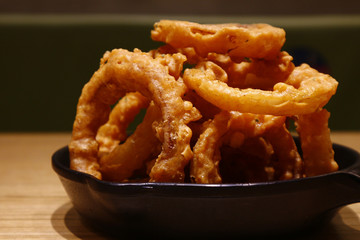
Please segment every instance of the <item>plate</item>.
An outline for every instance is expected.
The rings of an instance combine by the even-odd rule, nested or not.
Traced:
[[[199,184],[177,183],[114,183],[99,180],[87,174],[69,169],[69,153],[67,145],[56,151],[52,157],[52,167],[59,177],[75,209],[84,220],[92,226],[108,233],[126,233],[135,234],[140,231],[149,234],[176,234],[176,236],[198,236],[235,235],[275,235],[291,233],[316,227],[329,221],[341,206],[360,201],[360,155],[357,151],[338,144],[333,144],[335,159],[339,165],[339,171],[324,175],[299,179],[258,183],[236,184]]]

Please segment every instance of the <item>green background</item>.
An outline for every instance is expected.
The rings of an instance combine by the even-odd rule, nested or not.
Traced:
[[[144,51],[157,47],[161,44],[151,41],[150,32],[154,22],[160,19],[176,19],[194,21],[202,23],[220,23],[229,22],[248,23],[263,22],[284,28],[287,33],[287,40],[283,49],[293,54],[296,61],[300,60],[329,73],[339,82],[337,94],[332,98],[326,108],[332,113],[330,120],[330,127],[334,130],[359,130],[360,113],[359,100],[360,81],[359,72],[360,15],[350,16],[331,16],[293,17],[289,16],[231,17],[205,17],[113,15],[0,15],[0,61],[1,71],[0,78],[1,82],[0,93],[0,132],[71,131],[72,125],[75,115],[76,104],[82,88],[99,66],[100,59],[105,51],[117,48],[133,49],[138,48]]]

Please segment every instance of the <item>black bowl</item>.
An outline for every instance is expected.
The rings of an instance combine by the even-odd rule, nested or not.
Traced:
[[[258,183],[240,184],[196,184],[174,183],[112,183],[99,180],[89,175],[69,169],[69,155],[68,148],[64,147],[55,152],[52,157],[52,164],[76,210],[89,224],[105,231],[124,234],[124,232],[133,233],[142,232],[158,234],[174,233],[178,236],[185,235],[216,236],[216,234],[239,235],[270,235],[285,234],[307,229],[329,221],[339,208],[345,205],[360,201],[360,154],[350,148],[337,144],[333,144],[336,160],[341,168],[336,172],[319,176],[293,180]]]

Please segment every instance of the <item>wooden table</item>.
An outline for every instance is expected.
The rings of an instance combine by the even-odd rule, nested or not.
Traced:
[[[83,224],[68,198],[57,176],[51,167],[51,156],[54,151],[68,143],[70,139],[70,133],[35,133],[31,134],[9,133],[1,133],[0,139],[0,239],[109,239],[94,231]],[[328,226],[313,233],[296,239],[327,239],[356,240],[360,239],[360,202],[343,207]],[[360,151],[360,132],[334,132],[332,136],[333,141],[350,147]]]

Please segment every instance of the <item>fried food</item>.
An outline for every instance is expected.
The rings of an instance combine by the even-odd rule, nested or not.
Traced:
[[[183,78],[187,86],[195,91],[202,97],[216,106],[224,110],[244,112],[258,114],[281,115],[291,116],[311,113],[324,106],[335,93],[338,85],[337,81],[328,75],[321,73],[305,64],[295,68],[284,82],[280,82],[275,84],[272,91],[266,90],[248,88],[244,89],[233,88],[227,85],[226,80],[218,79],[218,68],[214,68],[214,64],[208,64],[208,62],[202,62],[195,68],[185,70]]]
[[[127,134],[126,130],[129,125],[139,113],[141,109],[146,109],[150,101],[137,92],[129,92],[118,102],[112,110],[109,116],[109,119],[106,124],[105,124],[98,129],[96,136],[96,141],[98,142],[99,146],[98,154],[100,159],[105,155],[113,151],[116,146],[127,138]]]
[[[299,172],[303,169],[300,168],[301,159],[291,135],[287,130],[285,126],[286,117],[280,116],[262,115],[247,113],[243,113],[232,111],[222,111],[211,120],[205,123],[205,129],[198,139],[194,147],[194,156],[191,163],[190,174],[193,181],[197,183],[222,183],[219,168],[219,162],[221,158],[218,154],[222,145],[225,144],[233,148],[240,148],[247,140],[261,137],[266,141],[268,141],[274,149],[277,155],[278,163],[275,171],[280,175],[278,179],[285,179],[300,178]],[[287,144],[282,147],[281,144]],[[265,171],[266,166],[263,166]]]
[[[162,20],[154,24],[154,30],[151,31],[152,40],[164,42],[176,48],[182,48],[193,47],[197,54],[204,57],[210,52],[227,54],[231,57],[240,59],[244,57],[271,59],[275,58],[278,53],[281,49],[285,41],[285,32],[283,29],[274,27],[267,24],[251,24],[247,25],[235,24],[201,24],[184,21]]]
[[[69,148],[71,169],[91,174],[96,178],[114,182],[170,182],[208,184],[233,183],[247,183],[295,179],[329,173],[339,169],[334,157],[328,124],[330,114],[324,107],[337,90],[338,82],[330,76],[319,72],[306,64],[295,66],[291,55],[281,49],[285,41],[285,30],[265,24],[203,24],[181,21],[162,20],[155,24],[151,36],[154,41],[163,41],[164,45],[149,51],[117,49],[105,53],[100,62],[100,66],[83,89],[79,99]],[[128,126],[143,108],[147,112],[132,134],[126,132]],[[294,121],[296,127],[293,133],[289,127],[289,121]],[[293,135],[297,131],[301,144],[296,144]]]
[[[234,148],[227,145],[223,145],[221,153],[220,169],[220,173],[222,177],[222,183],[245,183],[268,182],[275,180],[274,175],[274,168],[272,165],[273,147],[262,137],[250,137],[252,138],[243,139],[242,144]],[[237,134],[232,138],[240,137],[242,140],[241,134]]]
[[[194,147],[194,156],[191,162],[190,173],[191,180],[197,183],[221,183],[221,177],[218,169],[220,158],[219,154],[220,142],[221,137],[227,132],[229,126],[228,125],[231,115],[229,111],[223,111],[215,116],[213,120],[205,123],[206,127],[203,133],[202,132]]]
[[[304,167],[306,176],[314,176],[338,170],[338,165],[334,159],[334,152],[332,147],[332,143],[330,135],[330,130],[328,127],[328,121],[330,114],[326,109],[322,109],[313,113],[299,116],[296,122],[297,128],[298,133],[301,140],[301,146],[303,153]]]
[[[156,156],[160,153],[161,145],[159,140],[156,136],[155,131],[152,126],[153,122],[161,119],[161,113],[159,108],[152,102],[147,110],[143,121],[138,125],[133,134],[128,137],[125,142],[117,146],[107,155],[100,159],[101,171],[104,180],[120,182],[131,177],[134,172],[142,167],[146,161],[152,160],[151,157],[155,155]]]
[[[184,86],[169,74],[168,68],[153,58],[147,53],[140,52],[139,50],[132,52],[122,49],[116,49],[111,52],[105,54],[103,63],[84,87],[78,103],[77,111],[73,128],[72,138],[69,147],[71,163],[70,168],[87,173],[101,179],[101,172],[99,171],[98,152],[98,144],[95,138],[98,128],[106,122],[110,111],[110,105],[114,104],[120,97],[124,96],[126,92],[132,92],[137,91],[146,97],[153,100],[156,105],[161,109],[163,122],[163,146],[162,151],[158,157],[153,169],[152,178],[153,181],[183,181],[184,177],[184,171],[182,167],[189,161],[190,154],[183,154],[191,151],[189,144],[191,136],[191,131],[184,122],[177,119],[182,119],[190,105],[184,103],[181,97],[184,92]]]
[[[256,59],[249,59],[248,61],[244,61],[240,63],[235,63],[230,61],[227,65],[222,67],[226,72],[228,76],[228,85],[234,88],[244,89],[248,88],[266,90],[272,90],[275,84],[281,82],[285,82],[295,67],[292,61],[294,58],[287,53],[287,52],[283,51],[278,54],[274,60]]]
[[[197,109],[193,107],[192,102],[184,101],[184,114],[176,119],[182,124],[180,124],[178,131],[176,134],[167,133],[164,124],[169,124],[171,126],[175,124],[174,119],[167,123],[168,119],[159,123],[157,123],[155,127],[160,140],[170,149],[175,152],[171,155],[170,151],[165,153],[164,149],[158,157],[149,174],[150,178],[149,182],[184,182],[185,178],[185,174],[184,169],[189,162],[193,155],[190,143],[192,135],[192,131],[188,126],[189,122],[198,120],[201,116]],[[164,140],[169,139],[167,142]]]
[[[264,137],[271,145],[274,151],[275,158],[278,159],[274,165],[275,173],[275,179],[283,180],[294,179],[303,177],[303,162],[293,138],[291,134],[284,124],[282,126],[275,128],[270,129],[266,132]]]

